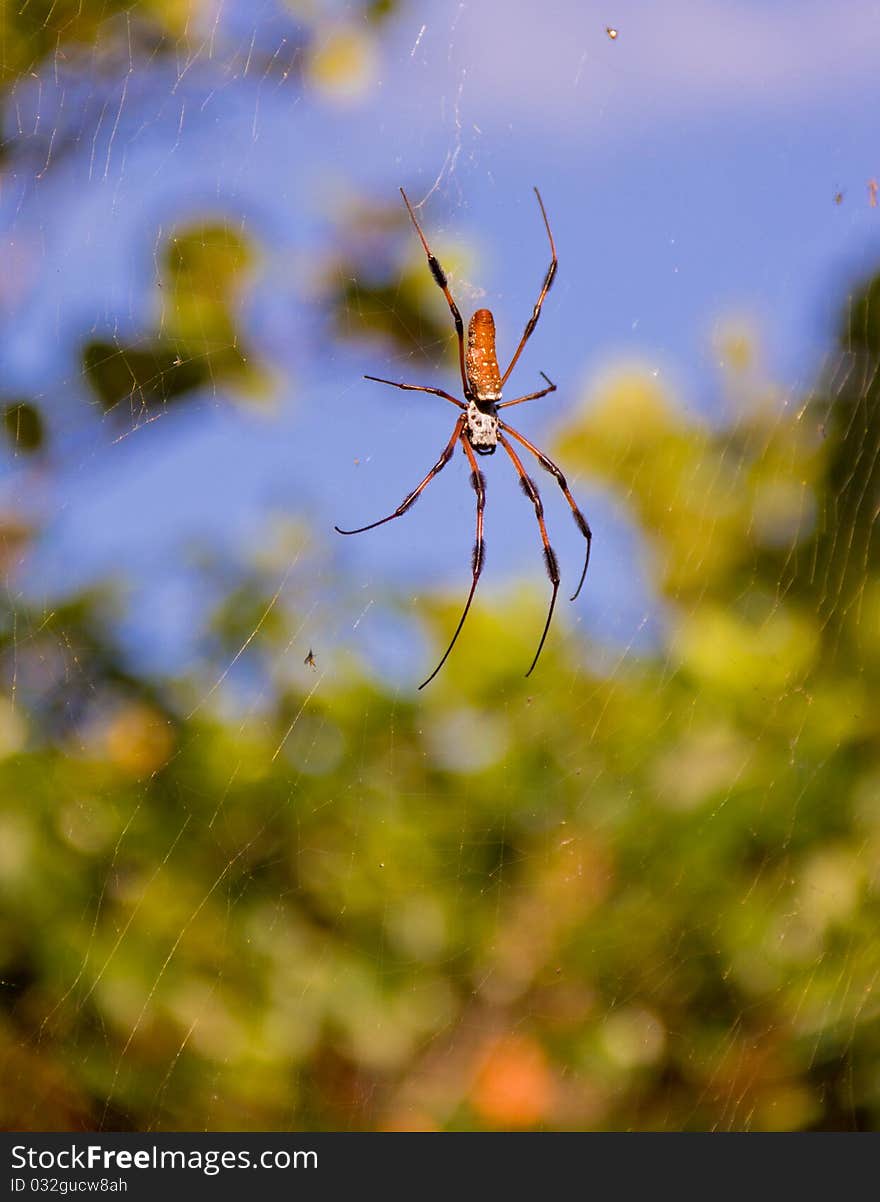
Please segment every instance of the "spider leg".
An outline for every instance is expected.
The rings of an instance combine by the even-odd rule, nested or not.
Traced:
[[[405,383],[401,383],[365,374],[364,378],[372,381],[379,382],[404,390],[411,391],[419,391],[439,396],[444,398],[456,405],[461,409],[465,409],[465,405],[459,400],[443,390],[437,388],[425,386],[418,386]]]
[[[379,526],[404,514],[407,510],[416,500],[427,485],[446,465],[454,452],[455,446],[463,431],[467,416],[463,414],[456,422],[452,436],[435,464],[415,489],[410,492],[398,508],[391,514],[379,520],[359,528],[348,530],[344,530],[335,525],[334,529],[341,534],[346,535],[361,533]]]
[[[556,391],[557,386],[547,377],[545,373],[539,372],[547,382],[548,387],[536,392],[497,404],[495,408],[500,409],[514,405],[541,398],[552,392]]]
[[[543,506],[537,487],[532,479],[528,476],[518,455],[503,434],[499,434],[499,440],[510,458],[519,476],[523,493],[533,502],[544,550],[545,563],[552,587],[552,595],[546,620],[538,648],[526,676],[530,676],[538,661],[548,633],[557,597],[560,581],[560,575],[557,558],[550,544],[544,519]]]
[[[541,465],[554,476],[571,508],[575,522],[586,541],[586,553],[584,566],[578,586],[570,599],[575,601],[583,585],[590,559],[592,533],[588,523],[575,502],[569,490],[565,476],[555,463],[520,433],[505,423],[499,422],[499,429],[505,431],[535,456]]]
[[[470,400],[471,390],[468,381],[465,366],[464,329],[461,315],[449,289],[447,276],[439,262],[432,252],[416,217],[412,206],[402,186],[400,191],[412,221],[426,254],[430,270],[435,281],[443,292],[454,321],[458,343],[460,373],[465,397]]]
[[[476,459],[466,438],[462,436],[462,444],[472,469],[471,484],[476,494],[476,536],[472,559],[472,583],[465,606],[450,643],[441,659],[432,673],[418,688],[423,689],[439,672],[452,650],[462,629],[470,607],[483,566],[485,554],[483,535],[483,519],[485,504],[485,479],[478,467]]]
[[[556,275],[558,263],[555,244],[541,196],[536,187],[535,192],[541,211],[550,244],[552,258],[532,314],[527,323],[522,337],[510,363],[501,380],[502,387],[507,380],[539,320],[543,303]]]

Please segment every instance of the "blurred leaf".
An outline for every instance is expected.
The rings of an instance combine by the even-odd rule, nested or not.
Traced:
[[[163,257],[163,273],[158,295],[162,315],[158,330],[136,342],[118,343],[98,338],[84,345],[82,356],[84,372],[105,411],[112,411],[123,401],[129,402],[124,411],[125,420],[182,399],[203,387],[227,387],[256,397],[268,388],[268,376],[243,345],[235,329],[240,293],[257,258],[250,241],[224,224],[207,223],[180,230],[168,240]]]
[[[345,214],[343,234],[344,252],[327,271],[325,286],[338,335],[345,337],[383,337],[408,356],[417,355],[422,361],[434,361],[441,353],[452,365],[457,354],[455,331],[450,312],[430,273],[427,263],[399,196],[383,205],[356,204]],[[444,267],[450,272],[456,265],[449,255],[443,254]],[[400,254],[408,256],[401,265]]]
[[[105,412],[112,410],[124,400],[130,402],[125,416],[163,406],[186,394],[204,386],[211,378],[208,362],[203,359],[184,359],[178,347],[159,339],[141,349],[133,345],[122,345],[97,340],[86,344],[82,352],[83,369]]]
[[[3,411],[3,421],[6,434],[13,451],[29,454],[42,449],[45,443],[45,429],[43,420],[39,410],[32,402],[18,401],[8,404]]]

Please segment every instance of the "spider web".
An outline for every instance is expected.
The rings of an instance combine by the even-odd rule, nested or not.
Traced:
[[[17,1129],[872,1129],[878,1127],[876,686],[880,622],[880,276],[869,4],[853,4],[842,27],[822,4],[665,5],[662,20],[634,4],[558,4],[540,25],[499,5],[170,3],[7,5],[3,93],[4,318],[3,669],[9,693],[0,710],[0,1053],[10,1089],[2,1122]],[[546,369],[560,391],[515,412],[515,424],[560,463],[596,537],[583,599],[558,611],[537,672],[526,681],[549,597],[534,514],[502,456],[486,461],[488,558],[474,608],[450,661],[425,693],[415,691],[445,647],[467,592],[474,501],[459,454],[406,517],[351,541],[331,531],[386,515],[429,469],[452,429],[451,406],[362,381],[363,373],[454,389],[456,355],[449,317],[397,196],[405,185],[463,311],[493,308],[502,360],[515,346],[546,268],[546,240],[530,188],[540,184],[560,252],[560,275],[509,386],[532,392]],[[583,542],[551,477],[536,472],[565,585],[578,579]]]

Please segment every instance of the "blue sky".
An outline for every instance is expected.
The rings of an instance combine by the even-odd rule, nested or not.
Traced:
[[[271,50],[292,32],[280,4],[205,6],[203,42],[189,60],[74,89],[51,71],[19,90],[16,118],[26,133],[74,122],[76,143],[45,170],[23,157],[7,175],[0,203],[9,273],[0,290],[5,391],[35,395],[70,438],[58,480],[35,480],[10,461],[6,487],[38,513],[45,532],[23,580],[48,605],[59,590],[116,574],[129,581],[132,647],[170,666],[184,653],[196,606],[187,584],[191,549],[203,542],[246,557],[286,511],[303,519],[320,549],[313,597],[332,587],[340,567],[358,605],[336,617],[342,642],[373,638],[356,617],[395,588],[408,598],[437,582],[465,596],[473,520],[464,464],[451,467],[408,517],[360,539],[338,540],[331,527],[388,513],[433,462],[451,427],[451,408],[366,383],[362,372],[450,386],[447,370],[403,363],[380,345],[320,344],[311,273],[320,251],[331,247],[334,208],[348,194],[392,199],[401,183],[418,202],[425,229],[440,247],[467,247],[467,277],[453,280],[463,310],[486,304],[495,311],[501,351],[513,349],[546,267],[546,243],[531,188],[541,186],[561,255],[558,281],[514,380],[531,391],[542,368],[561,384],[559,393],[518,412],[525,432],[546,444],[559,417],[614,365],[635,361],[658,374],[691,410],[713,418],[719,405],[713,334],[718,322],[748,319],[760,332],[766,371],[792,391],[813,379],[849,283],[880,264],[880,209],[868,205],[867,180],[879,176],[880,4],[812,2],[545,3],[541,7],[482,2],[406,4],[381,37],[362,90],[340,103],[305,94],[295,80],[244,72],[251,40]],[[265,253],[241,317],[246,336],[276,371],[278,386],[272,413],[257,414],[219,394],[118,438],[99,423],[85,436],[75,417],[87,400],[75,349],[90,334],[134,337],[154,319],[154,251],[172,223],[208,211],[241,222]],[[639,553],[623,512],[587,479],[572,481],[598,536],[589,586],[569,622],[625,646],[642,631],[651,602],[631,565]],[[501,463],[490,462],[485,595],[522,576],[545,586],[531,518]],[[564,506],[548,503],[565,572],[576,573],[581,548]],[[408,673],[409,644],[376,652],[382,668]],[[351,5],[331,6],[337,24],[351,17]]]

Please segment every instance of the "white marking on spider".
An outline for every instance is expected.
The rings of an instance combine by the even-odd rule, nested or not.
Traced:
[[[480,409],[474,400],[469,400],[467,407],[467,429],[469,441],[476,448],[495,448],[498,440],[498,417],[493,413],[488,413]]]

